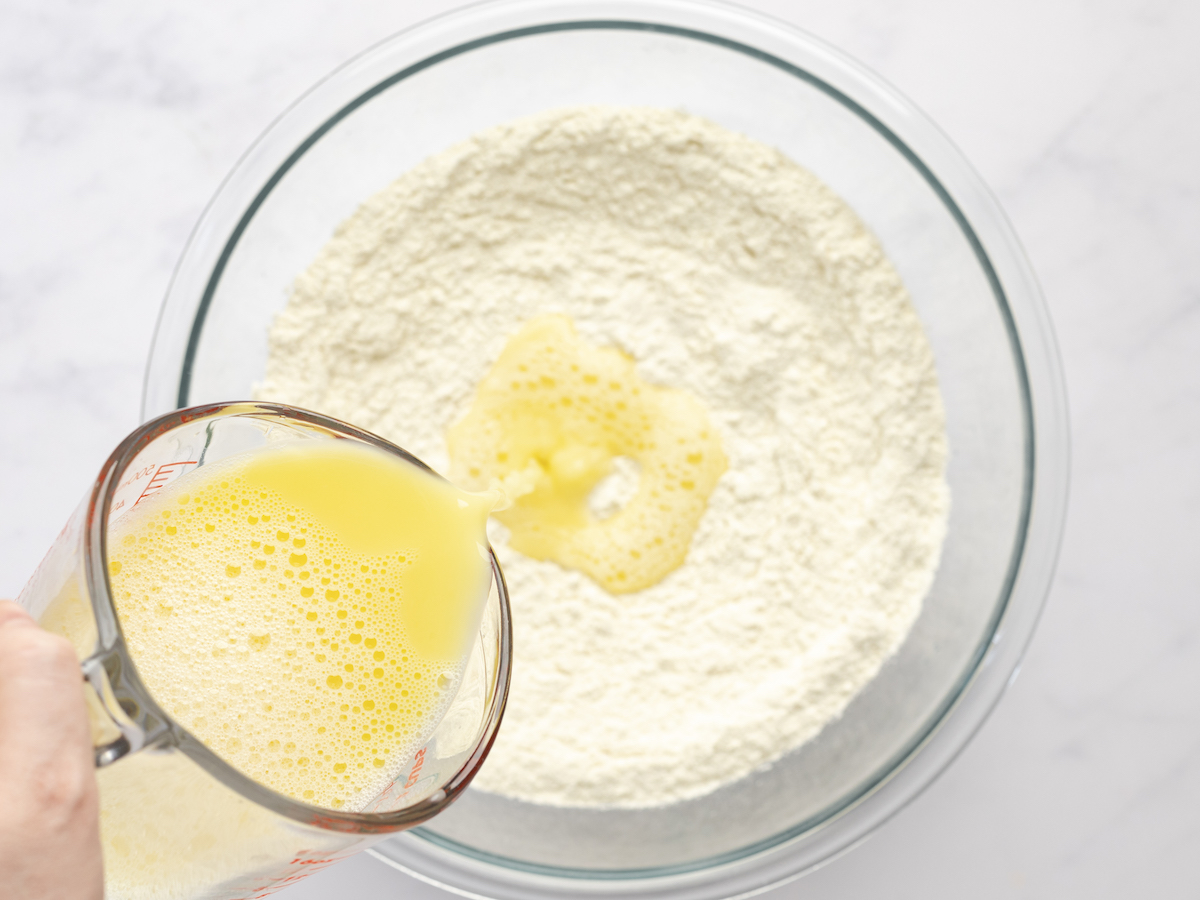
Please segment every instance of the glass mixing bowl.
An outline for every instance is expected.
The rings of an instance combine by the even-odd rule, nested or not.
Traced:
[[[505,0],[452,13],[389,39],[343,66],[284,113],[237,164],[206,210],[189,241],[166,296],[147,370],[142,414],[149,416],[180,406],[247,396],[264,373],[267,329],[296,277],[359,203],[420,160],[488,126],[549,108],[590,102],[682,108],[779,148],[832,186],[873,230],[905,281],[933,348],[947,415],[952,512],[940,570],[909,638],[871,684],[813,740],[770,766],[705,797],[661,808],[607,811],[543,807],[470,790],[444,815],[371,851],[408,873],[468,896],[521,900],[578,896],[708,898],[742,897],[794,877],[851,846],[908,802],[948,764],[983,721],[1014,674],[1048,589],[1062,527],[1067,487],[1067,433],[1064,390],[1048,318],[1030,267],[995,200],[948,140],[904,98],[854,62],[796,29],[737,8],[692,0]]]

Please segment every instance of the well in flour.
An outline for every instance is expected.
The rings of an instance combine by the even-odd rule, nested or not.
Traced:
[[[647,590],[615,597],[578,572],[523,557],[496,540],[512,598],[516,653],[511,697],[503,728],[475,786],[535,803],[596,807],[659,805],[701,795],[779,758],[836,718],[902,642],[916,617],[937,565],[948,511],[945,428],[932,354],[902,283],[878,244],[849,207],[816,177],[767,146],[685,113],[658,109],[591,107],[555,110],[490,129],[423,162],[363,204],[301,276],[271,332],[267,376],[257,395],[327,412],[381,434],[446,472],[445,431],[466,413],[476,386],[521,324],[547,312],[570,315],[583,339],[630,353],[644,381],[688,391],[705,403],[729,458],[681,567]]]

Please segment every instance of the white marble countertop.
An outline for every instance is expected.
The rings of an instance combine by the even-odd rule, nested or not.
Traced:
[[[1039,274],[1058,333],[1070,393],[1074,447],[1072,498],[1058,576],[1020,678],[974,742],[930,789],[859,848],[809,876],[766,895],[779,898],[1183,898],[1200,893],[1200,500],[1200,117],[1199,5],[1185,0],[1026,0],[969,4],[951,0],[757,0],[748,4],[798,24],[850,52],[895,84],[940,124],[1000,196]],[[191,225],[239,154],[284,106],[336,64],[385,36],[450,6],[438,0],[266,0],[165,6],[140,0],[84,4],[53,0],[8,0],[0,6],[0,554],[0,596],[17,593],[110,450],[137,423],[142,371],[160,299]],[[282,893],[288,899],[448,896],[359,856]]]

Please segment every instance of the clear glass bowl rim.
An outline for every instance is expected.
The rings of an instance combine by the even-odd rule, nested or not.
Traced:
[[[143,393],[143,417],[164,404],[163,384],[178,379],[173,405],[187,406],[191,369],[207,312],[228,259],[255,212],[291,166],[330,129],[360,105],[408,76],[465,52],[503,40],[565,30],[595,29],[655,31],[712,43],[768,63],[820,89],[866,121],[920,173],[957,222],[989,282],[1007,329],[1026,410],[1026,464],[1024,510],[1004,591],[989,631],[957,686],[907,746],[842,803],[765,841],[683,867],[608,871],[553,868],[490,855],[419,829],[369,852],[402,871],[463,896],[538,900],[573,895],[693,898],[699,900],[749,896],[789,881],[849,850],[918,795],[961,752],[1014,679],[1049,590],[1062,533],[1068,489],[1069,447],[1065,384],[1051,324],[1037,281],[1013,230],[997,201],[951,141],[905,97],[862,65],[793,25],[717,0],[492,0],[442,14],[390,37],[339,67],[289,107],[244,154],[201,215],[177,266],[156,327]],[[196,264],[194,248],[230,218],[230,205],[254,176],[262,186],[238,219],[207,276],[200,300],[180,295],[186,269]],[[393,71],[364,90],[354,87],[368,69],[389,60]],[[788,61],[791,54],[805,59],[807,67]],[[180,309],[195,309],[188,321]]]

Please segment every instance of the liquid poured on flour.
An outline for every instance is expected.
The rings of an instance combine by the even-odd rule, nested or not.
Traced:
[[[534,803],[595,808],[655,806],[702,795],[780,758],[835,720],[905,639],[937,569],[949,506],[944,417],[932,353],[904,286],[875,237],[832,189],[777,150],[688,113],[654,108],[581,107],[553,110],[491,128],[426,160],[371,198],[345,222],[303,275],[271,331],[267,375],[257,395],[346,417],[404,446],[446,474],[452,471],[448,447],[510,339],[531,321],[552,313],[571,318],[581,342],[623,352],[642,382],[689,395],[702,405],[727,461],[692,532],[682,564],[635,592],[619,593],[544,551],[520,552],[522,527],[491,527],[513,602],[515,660],[505,724],[474,786]]]

